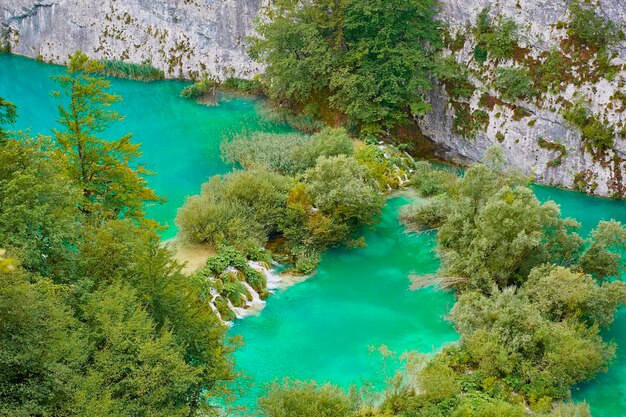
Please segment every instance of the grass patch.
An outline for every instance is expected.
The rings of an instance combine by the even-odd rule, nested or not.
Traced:
[[[152,66],[148,61],[141,64],[132,63],[119,60],[103,60],[102,62],[104,66],[103,73],[107,75],[122,78],[145,81],[161,80],[165,78],[163,71]]]

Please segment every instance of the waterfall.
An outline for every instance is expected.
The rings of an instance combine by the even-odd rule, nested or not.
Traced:
[[[242,283],[246,288],[252,297],[252,300],[246,302],[246,307],[253,311],[259,311],[265,307],[266,302],[261,299],[257,291],[246,281],[242,281]]]
[[[214,288],[210,288],[210,293],[212,297],[211,301],[209,303],[210,308],[213,310],[222,324],[228,326],[228,327],[232,326],[233,323],[228,321],[223,320],[221,314],[215,305],[215,301],[216,299],[219,295],[218,291]]]
[[[266,281],[267,289],[271,291],[278,289],[282,286],[282,280],[280,276],[268,265],[264,262],[253,261],[249,261],[249,265],[254,269],[266,277]]]

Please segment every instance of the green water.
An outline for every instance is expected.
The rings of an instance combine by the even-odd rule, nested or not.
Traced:
[[[385,208],[380,225],[366,233],[368,246],[364,249],[331,251],[324,256],[317,274],[305,282],[272,296],[260,316],[238,321],[231,331],[232,335],[241,335],[246,345],[236,353],[237,366],[253,378],[255,385],[247,392],[244,402],[250,403],[261,391],[264,383],[287,376],[333,382],[345,386],[363,381],[380,382],[382,376],[379,355],[370,353],[369,348],[384,345],[399,353],[406,350],[436,351],[444,344],[458,339],[456,333],[442,318],[454,303],[452,295],[427,289],[410,292],[408,275],[435,272],[439,266],[433,252],[435,235],[406,235],[396,219],[399,207],[409,201],[405,196],[391,199]],[[218,107],[206,107],[179,98],[178,94],[184,83],[171,81],[151,83],[112,80],[114,92],[123,96],[125,101],[115,108],[127,118],[111,134],[133,132],[135,141],[143,144],[143,161],[158,174],[149,179],[150,185],[169,200],[166,204],[149,208],[150,216],[163,223],[172,224],[177,209],[188,195],[198,192],[201,183],[214,174],[227,172],[230,168],[219,160],[219,143],[224,134],[244,128],[276,131],[284,128],[263,123],[256,112],[257,102],[251,99],[225,98]],[[18,105],[21,114],[16,127],[49,135],[57,120],[56,103],[48,94],[55,86],[48,76],[61,72],[61,68],[18,57],[0,54],[0,95]],[[626,310],[619,313],[616,323],[604,336],[619,343],[618,359],[609,372],[601,375],[594,382],[580,386],[575,392],[575,400],[588,400],[596,417],[626,417]],[[535,187],[540,200],[553,199],[562,205],[563,214],[576,218],[583,223],[583,233],[587,233],[602,219],[615,218],[626,222],[626,204],[546,187]],[[172,226],[163,236],[168,239],[176,233]]]
[[[142,144],[142,162],[157,175],[149,177],[149,184],[159,195],[168,198],[164,204],[151,206],[148,210],[149,216],[162,223],[170,226],[164,233],[164,239],[172,238],[177,232],[173,222],[178,208],[182,206],[187,196],[199,193],[201,184],[213,175],[227,172],[231,169],[220,160],[219,145],[224,135],[244,129],[278,131],[286,128],[262,122],[256,110],[258,102],[248,98],[222,97],[219,106],[212,107],[204,106],[178,96],[186,83],[174,81],[164,81],[147,83],[112,78],[112,92],[121,95],[124,101],[115,105],[114,109],[127,118],[113,127],[106,136],[117,137],[129,132],[133,132],[133,142]],[[0,54],[0,96],[18,105],[19,117],[15,129],[31,129],[32,134],[52,135],[52,128],[59,128],[57,107],[58,101],[50,96],[50,92],[59,87],[49,77],[64,71],[62,67],[49,65],[14,55]]]
[[[366,381],[379,382],[382,377],[380,355],[370,354],[369,347],[377,348],[383,345],[398,353],[410,350],[429,352],[437,350],[445,343],[457,340],[457,335],[443,317],[455,302],[452,295],[427,289],[410,292],[408,276],[412,273],[435,273],[439,264],[433,255],[435,234],[417,235],[405,234],[397,219],[398,208],[410,201],[402,196],[390,200],[384,210],[381,222],[375,229],[366,233],[367,248],[355,250],[333,250],[325,255],[315,276],[272,297],[260,315],[236,322],[230,333],[242,335],[246,345],[235,353],[238,368],[254,378],[255,385],[244,402],[258,394],[264,384],[278,378],[316,379],[319,383],[328,381],[345,386]]]
[[[626,309],[622,309],[617,315],[612,328],[604,332],[603,336],[607,340],[615,341],[618,345],[617,358],[607,373],[599,374],[595,381],[576,387],[573,394],[576,401],[586,401],[590,404],[593,417],[626,417]],[[586,236],[601,220],[616,219],[626,224],[626,202],[595,198],[578,193],[540,186],[535,186],[535,193],[541,201],[552,200],[560,204],[563,216],[575,218],[582,224],[581,233]],[[621,277],[626,280],[626,275]]]

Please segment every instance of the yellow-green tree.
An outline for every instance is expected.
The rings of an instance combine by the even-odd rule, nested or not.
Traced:
[[[144,213],[144,202],[159,200],[154,191],[150,189],[144,176],[151,173],[136,161],[141,156],[140,145],[131,142],[131,135],[127,134],[116,140],[102,136],[113,122],[121,121],[124,117],[109,108],[121,100],[119,96],[109,93],[110,82],[100,75],[104,65],[90,59],[80,51],[71,56],[66,73],[54,77],[60,86],[62,91],[55,91],[54,95],[65,99],[58,107],[60,117],[59,122],[64,128],[55,131],[56,138],[60,146],[69,158],[69,175],[83,189],[84,201],[80,207],[83,212],[95,215],[99,218],[111,218],[128,217],[142,220]]]

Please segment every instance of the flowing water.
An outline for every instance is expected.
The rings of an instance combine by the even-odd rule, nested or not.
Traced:
[[[435,241],[434,234],[416,235],[405,234],[397,220],[397,210],[411,199],[402,195],[389,200],[378,226],[366,232],[367,248],[334,250],[325,254],[317,274],[307,281],[273,295],[260,315],[236,322],[230,335],[241,335],[246,345],[236,353],[237,366],[251,377],[255,385],[247,392],[244,402],[249,403],[260,393],[264,384],[277,378],[290,377],[333,382],[344,386],[365,381],[377,383],[382,379],[380,354],[371,351],[383,345],[398,353],[408,350],[434,352],[458,337],[443,317],[455,301],[451,295],[427,289],[409,291],[408,275],[430,273],[437,271],[438,263],[433,252]],[[224,134],[242,129],[280,131],[285,127],[264,123],[256,112],[257,101],[247,98],[225,97],[217,107],[201,106],[177,96],[186,83],[173,81],[148,83],[113,79],[111,89],[125,99],[114,108],[127,118],[111,131],[112,136],[132,131],[134,140],[142,144],[143,162],[158,174],[148,179],[152,188],[168,199],[167,203],[149,208],[151,218],[172,226],[176,212],[187,196],[199,192],[200,184],[211,176],[231,170],[219,159],[219,144]],[[63,69],[20,57],[0,54],[0,95],[18,105],[20,116],[16,127],[50,135],[57,119],[56,102],[49,94],[56,86],[49,78]],[[615,324],[604,336],[619,343],[618,359],[609,372],[575,390],[575,400],[588,400],[596,417],[626,417],[626,309],[619,313]],[[536,193],[541,200],[553,199],[562,206],[563,215],[575,217],[583,224],[582,232],[586,235],[600,220],[614,218],[626,222],[626,204],[546,187],[535,187]],[[175,227],[169,227],[163,238],[175,236]]]

